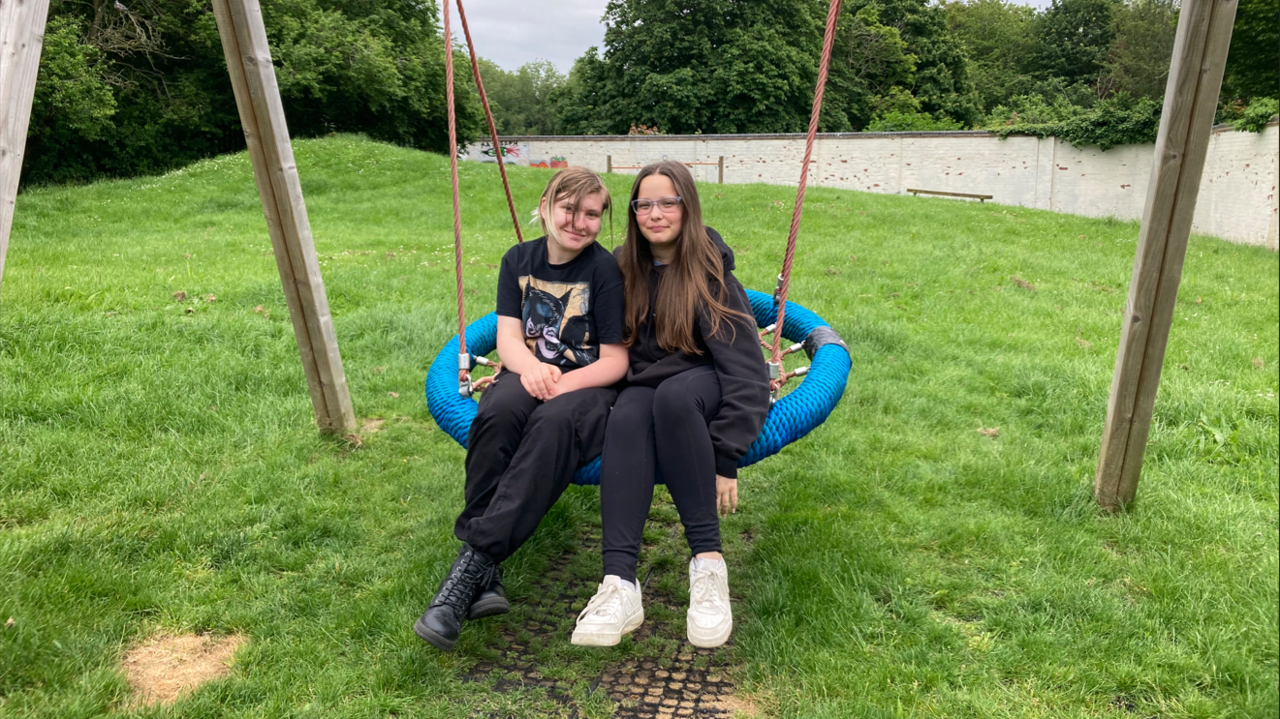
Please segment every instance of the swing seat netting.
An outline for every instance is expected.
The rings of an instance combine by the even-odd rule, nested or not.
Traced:
[[[804,342],[811,357],[810,369],[800,385],[773,404],[759,436],[738,464],[745,467],[777,453],[788,444],[801,438],[823,422],[836,406],[844,391],[851,366],[850,354],[840,339],[818,315],[795,303],[787,302],[782,336],[793,342]],[[425,383],[426,396],[431,414],[440,427],[465,448],[470,428],[478,408],[476,400],[459,394],[458,373],[459,338],[456,334],[436,357],[429,370]],[[491,313],[467,325],[467,346],[472,355],[486,355],[496,348],[497,316]],[[769,294],[746,290],[757,323],[761,328],[773,324],[777,313],[773,299]],[[600,460],[596,456],[575,473],[574,482],[580,485],[598,485]]]

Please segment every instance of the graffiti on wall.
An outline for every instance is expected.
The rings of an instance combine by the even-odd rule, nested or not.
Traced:
[[[551,169],[565,168],[569,166],[567,159],[563,156],[558,155],[538,158],[531,157],[530,144],[518,142],[504,142],[500,143],[500,153],[503,163],[508,164]],[[499,154],[494,152],[493,142],[487,141],[480,141],[469,146],[464,150],[460,149],[460,158],[475,161],[489,163],[497,163]]]
[[[564,156],[554,156],[547,160],[534,160],[530,159],[529,164],[530,167],[546,168],[567,168],[569,165]]]
[[[467,153],[470,159],[482,162],[496,163],[500,153],[503,163],[523,165],[528,163],[529,143],[505,142],[500,143],[499,152],[495,152],[492,141],[482,141],[472,146]]]

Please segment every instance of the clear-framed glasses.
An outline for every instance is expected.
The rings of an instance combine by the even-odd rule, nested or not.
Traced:
[[[667,214],[674,212],[680,205],[683,199],[679,196],[668,196],[660,198],[656,201],[641,199],[634,200],[630,203],[632,208],[637,215],[649,214],[654,206],[658,207],[662,213]]]

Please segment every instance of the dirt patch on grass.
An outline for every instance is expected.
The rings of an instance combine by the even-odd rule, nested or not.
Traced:
[[[236,650],[248,640],[244,635],[220,636],[187,634],[178,636],[162,635],[154,638],[128,652],[122,662],[137,705],[171,704],[184,694],[207,682],[226,676],[230,671],[230,662]]]

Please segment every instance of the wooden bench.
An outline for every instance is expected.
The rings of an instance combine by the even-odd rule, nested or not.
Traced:
[[[978,199],[981,204],[986,200],[993,199],[992,195],[938,191],[919,189],[910,189],[906,190],[914,196],[921,194]]]

